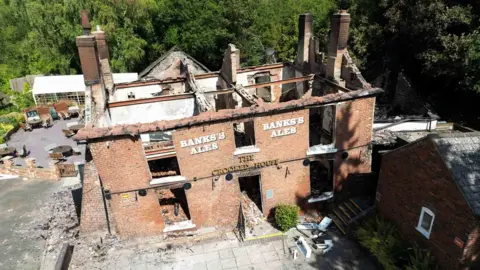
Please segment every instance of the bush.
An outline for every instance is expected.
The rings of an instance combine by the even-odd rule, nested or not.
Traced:
[[[298,214],[299,208],[295,205],[280,204],[276,206],[275,211],[275,220],[277,225],[282,231],[286,231],[293,227],[295,227],[298,222]]]
[[[0,133],[1,143],[3,143],[3,139],[6,134],[11,130],[14,129],[14,125],[5,123],[0,123]]]
[[[394,269],[398,269],[397,265],[402,264],[401,259],[406,249],[402,245],[403,242],[394,224],[388,222],[378,217],[374,217],[367,220],[356,230],[355,235],[360,243],[360,244],[367,248],[378,260],[386,270]]]
[[[433,257],[429,251],[421,249],[421,248],[416,245],[413,245],[415,246],[411,249],[411,253],[409,257],[409,265],[404,269],[409,270],[429,270],[436,269],[436,265],[434,257]]]
[[[0,116],[0,123],[9,124],[16,126],[20,123],[24,122],[24,115],[21,113],[16,112],[13,112],[3,115]]]
[[[436,269],[436,266],[434,258],[428,251],[420,249],[416,244],[412,248],[405,244],[395,225],[377,216],[367,220],[356,230],[355,235],[362,246],[366,247],[378,260],[386,270],[394,269],[421,270],[431,270]]]

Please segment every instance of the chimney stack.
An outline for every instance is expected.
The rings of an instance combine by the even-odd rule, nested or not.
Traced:
[[[97,51],[96,46],[95,37],[90,35],[84,35],[76,37],[76,44],[78,48],[82,71],[84,77],[85,85],[89,86],[100,82],[99,58],[97,56]]]
[[[114,86],[113,77],[109,61],[109,52],[108,45],[106,41],[106,35],[104,31],[103,32],[98,24],[96,27],[96,31],[92,32],[95,38],[97,51],[100,64],[100,70],[103,80],[104,85],[109,99],[113,100],[113,90]]]
[[[100,82],[100,78],[99,61],[97,54],[97,50],[96,46],[95,37],[89,34],[91,29],[89,21],[88,14],[86,10],[81,10],[81,23],[84,30],[84,35],[76,37],[76,42],[78,49],[85,85],[89,86]]]
[[[328,46],[328,56],[326,73],[327,77],[340,81],[341,72],[341,68],[343,55],[346,51],[348,39],[350,20],[350,14],[345,10],[341,10],[332,16],[331,23],[331,31],[330,38]]]
[[[297,53],[295,61],[295,64],[303,67],[304,63],[309,61],[309,51],[310,43],[312,35],[312,23],[313,19],[312,14],[308,12],[299,16],[299,29],[298,44]]]
[[[100,26],[97,25],[96,31],[92,32],[92,33],[95,37],[96,42],[97,46],[97,49],[99,56],[100,59],[109,59],[109,49],[106,40],[106,36],[105,32],[101,30]]]

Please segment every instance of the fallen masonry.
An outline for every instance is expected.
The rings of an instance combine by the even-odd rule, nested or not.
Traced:
[[[79,234],[79,221],[76,212],[75,206],[72,195],[73,188],[64,188],[54,193],[53,193],[46,203],[40,206],[36,211],[32,212],[33,220],[27,224],[19,224],[18,229],[14,232],[24,239],[45,239],[45,245],[41,269],[53,269],[61,249],[64,244],[75,245]]]

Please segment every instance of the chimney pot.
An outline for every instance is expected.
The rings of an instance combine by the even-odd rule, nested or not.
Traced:
[[[81,13],[81,23],[83,30],[84,28],[84,33],[85,35],[89,35],[90,33],[91,27],[88,16],[88,12],[86,10],[82,10]]]
[[[108,45],[106,41],[106,35],[104,31],[100,30],[98,30],[101,27],[97,25],[97,31],[91,33],[95,36],[95,37],[97,49],[99,56],[100,59],[109,59],[109,50]]]

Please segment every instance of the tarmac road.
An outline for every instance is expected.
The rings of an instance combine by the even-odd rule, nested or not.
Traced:
[[[37,209],[42,203],[47,200],[50,196],[62,183],[58,182],[39,180],[29,180],[25,181],[20,178],[11,180],[0,180],[0,269],[40,269],[41,257],[44,247],[45,241],[42,239],[25,239],[25,236],[17,232],[23,225],[33,221]]]

